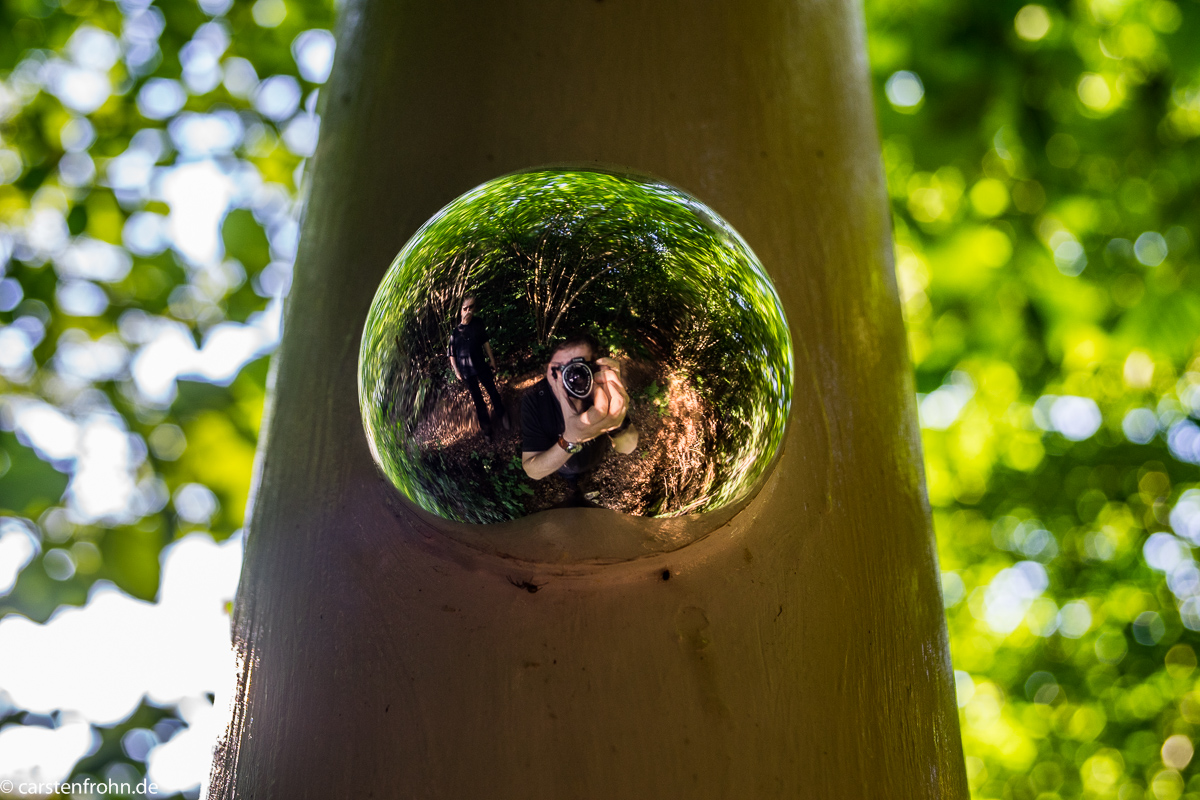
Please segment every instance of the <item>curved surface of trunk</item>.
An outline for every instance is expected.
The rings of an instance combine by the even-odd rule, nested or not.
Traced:
[[[323,94],[323,127],[258,468],[235,629],[245,666],[229,739],[216,754],[211,798],[836,798],[967,797],[967,792],[913,395],[891,256],[890,223],[857,3],[828,0],[511,0],[504,2],[349,0],[342,12],[337,63]],[[361,327],[378,282],[400,247],[438,208],[486,179],[536,165],[592,162],[653,174],[699,197],[732,224],[761,258],[783,302],[795,342],[796,386],[783,453],[759,494],[722,529],[675,552],[612,564],[536,564],[481,552],[443,536],[436,522],[409,509],[373,464],[361,426],[355,378]],[[570,509],[553,526],[564,539],[604,527],[600,512]]]

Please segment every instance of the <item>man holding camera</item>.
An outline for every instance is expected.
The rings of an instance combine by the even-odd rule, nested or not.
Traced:
[[[580,477],[596,468],[611,449],[624,454],[634,452],[638,442],[638,432],[626,415],[629,399],[621,378],[619,364],[611,358],[595,358],[600,348],[595,339],[587,334],[566,339],[552,351],[544,378],[528,390],[522,399],[522,465],[529,478],[539,480],[557,472],[575,488]]]

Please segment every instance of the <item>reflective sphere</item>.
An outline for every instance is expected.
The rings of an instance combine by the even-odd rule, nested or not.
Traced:
[[[457,522],[495,523],[562,506],[597,507],[644,517],[677,517],[712,512],[750,498],[780,447],[790,404],[793,373],[791,339],[778,297],[757,258],[732,228],[703,204],[674,187],[645,178],[591,169],[540,169],[497,178],[463,195],[431,218],[400,251],[377,291],[365,325],[359,360],[359,397],[366,432],[376,463],[408,499],[429,512]]]

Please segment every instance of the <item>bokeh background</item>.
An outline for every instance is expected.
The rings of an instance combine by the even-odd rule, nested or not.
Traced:
[[[1200,798],[1200,771],[1193,758],[1200,708],[1200,573],[1193,550],[1200,542],[1200,260],[1194,239],[1200,229],[1200,4],[1192,0],[1084,0],[1056,3],[866,0],[869,47],[896,237],[896,264],[915,374],[969,779],[975,798]],[[0,777],[51,782],[69,777],[158,782],[164,796],[197,796],[221,725],[235,664],[228,648],[228,616],[240,562],[240,533],[282,298],[287,294],[318,121],[317,100],[333,56],[333,3],[301,0],[0,0],[0,668]]]

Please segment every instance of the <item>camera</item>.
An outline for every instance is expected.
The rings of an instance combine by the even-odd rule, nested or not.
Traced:
[[[590,362],[581,357],[576,357],[562,367],[554,367],[552,372],[560,377],[564,390],[571,396],[583,400],[591,397],[594,389],[594,383],[593,374],[601,368],[596,362]]]

